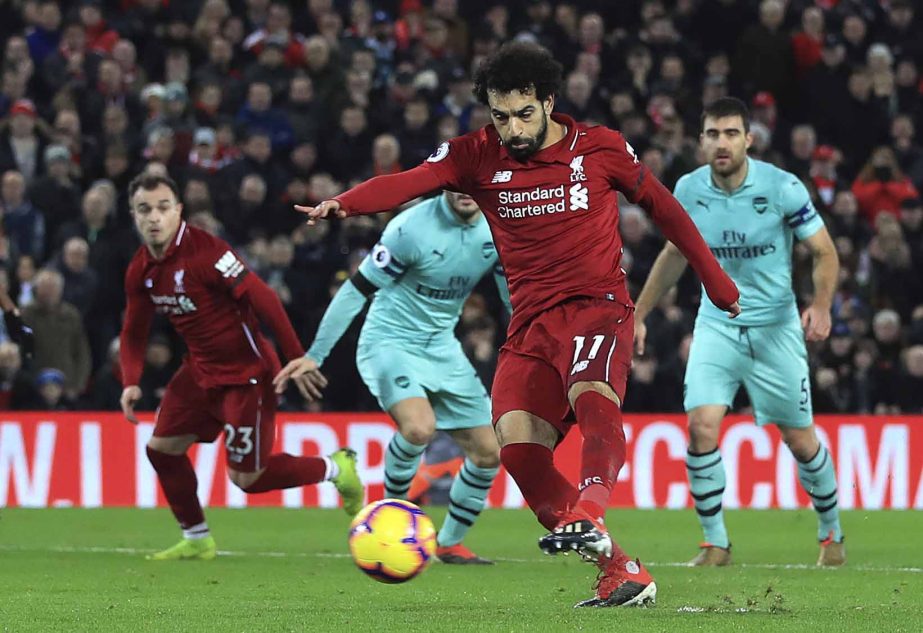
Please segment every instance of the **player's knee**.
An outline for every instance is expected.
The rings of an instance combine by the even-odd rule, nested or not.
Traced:
[[[712,450],[717,447],[718,438],[720,427],[720,422],[717,423],[708,416],[694,410],[690,413],[688,423],[688,429],[690,440],[690,447],[693,452],[706,452]]]
[[[427,424],[418,423],[416,424],[412,423],[401,426],[400,433],[404,439],[413,444],[419,446],[428,445],[432,440],[435,434],[435,428]]]
[[[605,382],[597,381],[581,381],[572,385],[568,391],[568,399],[572,407],[576,406],[577,399],[583,394],[589,391],[596,392],[610,400],[621,406],[621,400],[609,384]]]
[[[154,436],[149,439],[146,447],[150,450],[170,455],[183,455],[194,441],[187,436],[180,436],[160,437]]]
[[[468,457],[475,467],[486,469],[497,468],[500,464],[500,453],[499,448],[495,446],[492,450],[485,447],[472,452]]]
[[[798,461],[805,462],[810,461],[816,454],[820,446],[819,441],[813,433],[806,429],[802,429],[794,430],[782,431],[783,439],[793,455]]]

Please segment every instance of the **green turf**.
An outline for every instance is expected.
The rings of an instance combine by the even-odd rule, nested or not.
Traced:
[[[381,585],[363,576],[346,556],[347,517],[340,511],[261,509],[207,511],[222,556],[213,562],[154,563],[143,560],[143,553],[171,545],[179,535],[165,510],[107,509],[3,510],[0,514],[0,631],[362,631],[422,630],[431,631],[597,630],[642,631],[863,631],[923,631],[923,573],[911,567],[923,567],[923,515],[916,512],[851,512],[844,515],[849,557],[847,569],[815,570],[814,515],[809,511],[727,512],[737,565],[723,569],[692,569],[676,565],[693,555],[699,534],[693,513],[665,511],[611,511],[607,522],[624,549],[648,562],[660,589],[656,608],[573,610],[572,604],[591,595],[593,568],[572,557],[544,558],[535,547],[541,531],[528,512],[487,510],[466,543],[479,554],[501,560],[494,568],[434,565],[407,585]],[[432,509],[433,518],[441,519],[443,509]]]

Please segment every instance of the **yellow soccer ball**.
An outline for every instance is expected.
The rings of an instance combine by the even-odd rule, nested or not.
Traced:
[[[385,499],[368,505],[357,514],[350,525],[348,540],[350,551],[356,565],[365,573],[377,581],[385,583],[400,583],[408,581],[422,572],[434,556],[436,545],[436,533],[431,519],[417,506],[407,501],[394,499]]]

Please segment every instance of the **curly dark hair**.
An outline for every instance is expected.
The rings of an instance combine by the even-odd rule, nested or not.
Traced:
[[[488,105],[488,91],[507,93],[515,91],[526,92],[534,90],[538,101],[544,101],[550,96],[558,93],[562,82],[563,68],[549,50],[536,44],[522,41],[515,41],[505,44],[481,63],[475,75],[473,92],[480,103]]]

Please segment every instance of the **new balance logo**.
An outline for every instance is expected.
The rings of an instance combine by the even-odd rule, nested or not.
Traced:
[[[244,271],[244,267],[243,263],[239,261],[233,252],[229,250],[224,253],[214,266],[222,275],[225,279],[235,279]]]
[[[513,172],[508,170],[502,171],[496,171],[491,181],[491,184],[504,183],[510,182]]]
[[[587,187],[579,183],[578,183],[570,187],[569,191],[570,197],[570,211],[584,210],[588,210],[588,191]]]
[[[570,375],[574,375],[587,369],[589,365],[589,361],[584,360],[578,362],[574,364]]]

